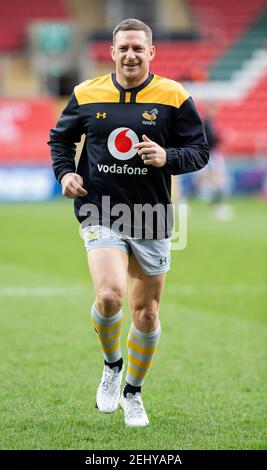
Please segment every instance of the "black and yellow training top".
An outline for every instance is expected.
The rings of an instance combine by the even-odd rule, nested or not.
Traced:
[[[86,197],[76,198],[74,203],[76,216],[81,223],[86,218],[84,204],[95,204],[102,218],[102,196],[110,196],[110,211],[118,203],[127,205],[133,214],[135,204],[161,204],[165,207],[170,204],[171,176],[199,170],[207,164],[209,156],[207,142],[202,123],[193,101],[188,92],[177,82],[150,73],[145,81],[136,88],[125,89],[117,82],[115,73],[86,81],[75,87],[68,103],[56,125],[50,132],[50,142],[54,173],[59,182],[66,173],[75,171],[83,177],[84,186],[88,193]],[[143,133],[167,150],[167,161],[165,166],[159,168],[144,164],[133,145],[142,141]],[[86,137],[80,160],[76,170],[75,166],[75,143],[79,142],[83,133]],[[170,235],[166,230],[165,237]],[[111,216],[111,221],[115,218]]]

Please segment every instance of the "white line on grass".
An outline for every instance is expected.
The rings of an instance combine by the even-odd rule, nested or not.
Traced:
[[[267,287],[264,285],[240,284],[234,284],[229,286],[217,285],[196,286],[192,285],[176,285],[167,286],[165,290],[166,294],[174,294],[197,295],[218,294],[240,294],[238,295],[249,294],[256,295],[266,293],[267,295]]]
[[[267,287],[264,285],[234,284],[230,286],[216,285],[197,286],[191,285],[170,285],[165,288],[165,293],[170,295],[175,294],[193,295],[222,294],[240,294],[238,295],[249,294],[256,295],[266,293],[267,295]],[[82,286],[37,286],[33,287],[17,286],[6,287],[0,288],[0,297],[34,296],[55,296],[78,295],[82,292],[84,292],[89,288]]]
[[[76,286],[55,287],[49,286],[38,286],[36,287],[8,287],[0,288],[0,297],[35,296],[51,296],[72,295],[79,294],[86,289],[84,287]]]

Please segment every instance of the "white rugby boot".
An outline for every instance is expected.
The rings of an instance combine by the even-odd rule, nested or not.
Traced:
[[[123,394],[120,400],[120,404],[124,412],[125,422],[126,426],[135,427],[139,427],[148,426],[149,422],[142,400],[141,393],[137,393],[133,394],[128,392],[125,398]]]
[[[96,400],[96,406],[101,412],[106,413],[112,413],[118,409],[120,398],[120,391],[122,379],[123,371],[123,366],[120,372],[118,367],[114,367],[112,370],[108,365],[104,365],[104,368],[100,384],[97,391]]]

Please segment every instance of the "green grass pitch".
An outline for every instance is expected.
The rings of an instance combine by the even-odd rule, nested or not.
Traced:
[[[237,217],[231,222],[214,221],[208,206],[199,202],[192,203],[189,216],[187,249],[172,253],[172,268],[168,276],[161,306],[162,337],[156,358],[143,389],[144,400],[151,423],[149,427],[142,429],[125,428],[121,409],[112,415],[103,415],[95,409],[95,394],[102,371],[102,359],[89,318],[89,309],[95,297],[87,269],[85,252],[72,211],[72,201],[60,201],[42,204],[0,205],[1,230],[0,263],[1,392],[0,449],[169,449],[266,449],[267,327],[266,308],[266,202],[252,197],[232,201]],[[126,319],[122,341],[124,357],[126,352],[125,341],[130,322],[128,306],[125,301]]]

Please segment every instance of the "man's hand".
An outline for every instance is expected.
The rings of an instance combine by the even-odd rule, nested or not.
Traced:
[[[76,198],[77,197],[83,197],[87,195],[87,191],[83,188],[83,178],[79,175],[75,173],[66,173],[61,180],[62,190],[62,194],[66,197],[72,199]]]
[[[134,147],[138,149],[138,153],[141,157],[144,162],[145,165],[151,165],[157,167],[161,167],[165,165],[166,163],[166,150],[160,146],[155,142],[151,140],[145,135],[142,136],[143,142],[138,143]]]

